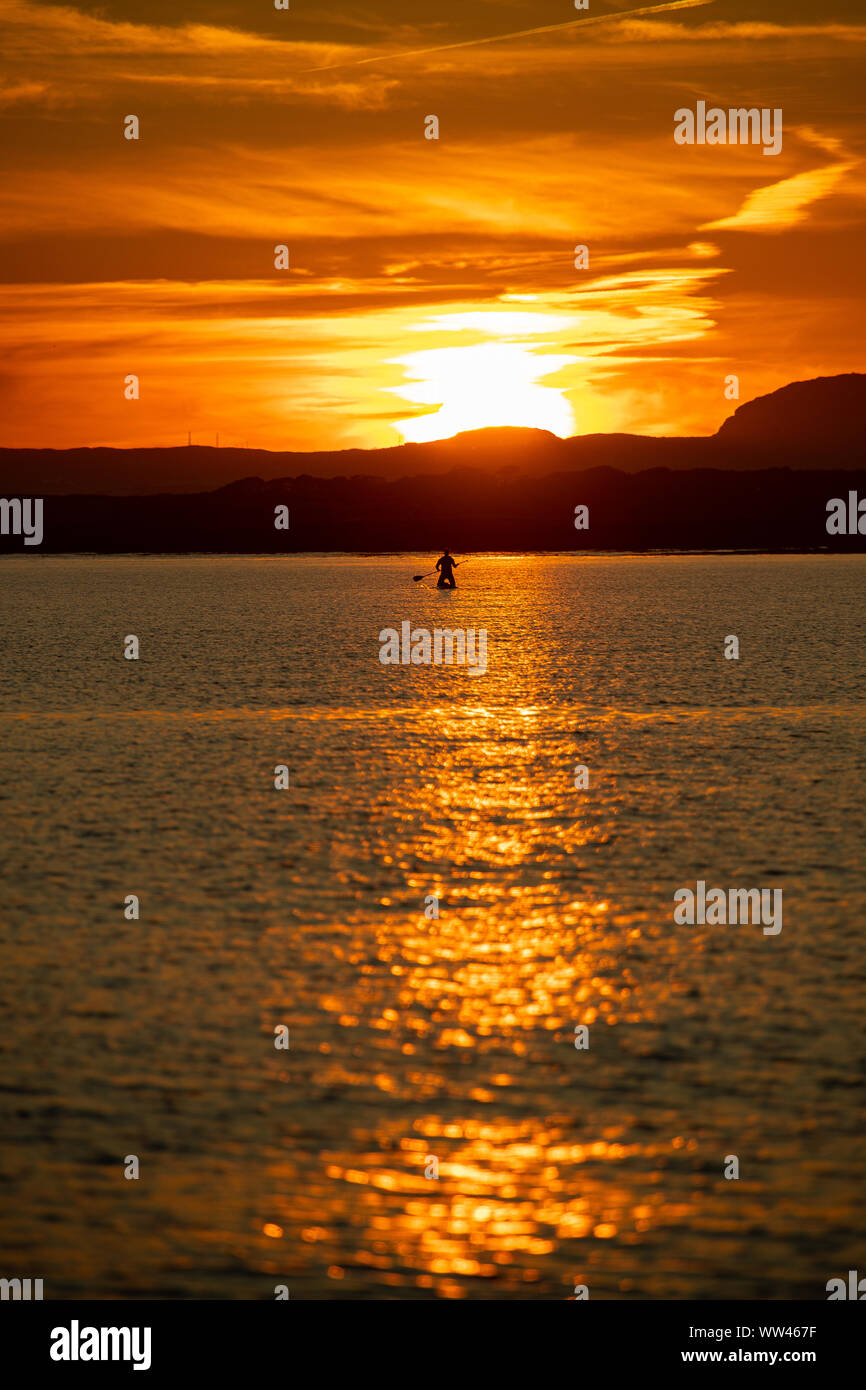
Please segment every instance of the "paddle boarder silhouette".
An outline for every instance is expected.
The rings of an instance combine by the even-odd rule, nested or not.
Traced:
[[[456,588],[456,582],[453,571],[457,564],[447,549],[436,563],[435,569],[441,573],[437,583],[437,588]]]

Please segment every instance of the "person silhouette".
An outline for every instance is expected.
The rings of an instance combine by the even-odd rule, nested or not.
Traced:
[[[435,569],[440,572],[437,588],[456,588],[456,582],[453,571],[457,564],[446,548],[444,553],[436,563]]]

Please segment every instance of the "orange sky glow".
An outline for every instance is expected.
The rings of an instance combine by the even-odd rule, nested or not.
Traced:
[[[711,434],[732,411],[724,379],[736,373],[744,401],[798,379],[862,369],[855,307],[863,291],[862,69],[866,21],[853,2],[690,0],[645,7],[594,0],[584,19],[561,0],[441,0],[430,8],[383,0],[345,9],[296,4],[288,12],[239,0],[119,0],[63,5],[6,0],[0,6],[0,110],[5,208],[0,237],[0,312],[6,351],[0,377],[0,446],[53,446],[209,443],[314,450],[418,442],[488,425],[532,425],[562,436],[599,431]],[[784,110],[783,152],[767,158],[759,146],[680,146],[673,141],[674,110],[700,101]],[[140,400],[123,399],[127,374],[140,377]],[[140,140],[123,137],[127,113],[140,117]],[[425,117],[438,115],[440,139],[424,139]],[[274,268],[274,247],[289,246],[289,269]],[[575,245],[588,246],[589,266],[575,269]]]

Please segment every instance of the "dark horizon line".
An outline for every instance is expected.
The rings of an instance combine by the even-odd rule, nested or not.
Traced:
[[[703,546],[691,548],[668,547],[581,549],[570,551],[560,548],[530,547],[513,549],[505,547],[459,551],[465,556],[475,558],[495,557],[556,556],[566,559],[582,560],[599,557],[660,556],[780,556],[784,555],[792,557],[818,555],[865,558],[866,551],[832,549],[828,546],[756,547],[721,547]],[[153,557],[196,558],[295,559],[307,557],[339,557],[382,559],[424,556],[441,547],[381,551],[371,550],[326,549],[299,551],[254,551],[213,549],[167,550],[78,550],[52,551],[41,548],[30,551],[0,550],[0,560],[25,554],[27,558],[148,558]]]
[[[260,453],[277,454],[295,453],[305,455],[390,452],[405,448],[423,449],[473,435],[500,433],[535,435],[541,435],[564,444],[581,439],[596,439],[703,440],[713,439],[718,434],[666,435],[641,434],[628,431],[598,431],[561,436],[541,427],[529,426],[499,426],[491,425],[469,430],[462,430],[437,439],[418,441],[405,440],[399,443],[366,446],[358,445],[324,449],[284,448],[261,446],[187,443],[175,445],[141,444],[124,446],[107,444],[83,444],[63,446],[19,446],[0,443],[0,453],[61,453],[106,450],[120,453],[170,451],[208,450],[212,452]]]

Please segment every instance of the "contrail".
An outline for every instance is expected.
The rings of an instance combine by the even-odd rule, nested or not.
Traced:
[[[611,23],[624,19],[714,4],[714,0],[668,0],[663,3],[605,15],[580,19],[504,34],[469,40],[418,50],[392,52],[374,57],[356,60],[349,60],[305,70],[310,71],[322,71],[351,66],[357,66],[386,61],[390,59],[422,56],[487,44],[504,42],[515,39],[571,29]]]

